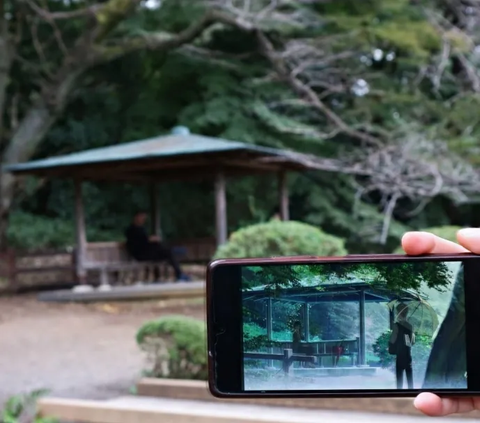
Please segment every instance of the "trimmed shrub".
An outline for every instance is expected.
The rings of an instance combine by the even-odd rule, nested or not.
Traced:
[[[249,226],[233,233],[227,243],[219,248],[215,254],[215,258],[232,258],[255,257],[309,255],[324,256],[344,255],[347,253],[342,239],[325,233],[321,230],[313,226],[304,223],[292,221],[280,221],[275,220],[268,222]]]
[[[56,419],[43,416],[39,416],[36,409],[37,405],[37,401],[49,392],[45,390],[36,390],[38,391],[33,391],[26,394],[13,396],[9,398],[0,410],[0,422],[5,423],[18,423],[22,422],[41,423],[57,423]]]
[[[190,317],[173,315],[163,317],[157,320],[145,323],[137,333],[136,340],[140,348],[146,353],[151,367],[146,372],[148,376],[162,378],[187,379],[206,380],[208,375],[206,345],[206,327],[204,322]]]
[[[463,227],[455,226],[441,226],[439,227],[434,227],[423,229],[421,231],[428,232],[433,233],[433,234],[446,239],[453,242],[457,242],[456,233]],[[402,247],[398,247],[393,253],[399,254],[403,253]]]

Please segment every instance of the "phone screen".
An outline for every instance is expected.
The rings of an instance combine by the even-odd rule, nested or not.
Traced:
[[[466,390],[468,386],[464,275],[464,264],[460,261],[393,262],[351,263],[329,263],[286,265],[241,266],[241,280],[243,392],[296,391],[345,391],[360,390],[379,391],[402,390]]]

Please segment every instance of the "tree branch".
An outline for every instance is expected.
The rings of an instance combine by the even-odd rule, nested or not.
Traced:
[[[147,33],[141,36],[125,40],[123,42],[108,46],[101,46],[97,47],[98,59],[99,62],[110,61],[127,54],[145,49],[159,51],[167,51],[175,49],[192,41],[200,35],[207,28],[216,23],[223,23],[240,29],[247,32],[252,32],[255,26],[241,19],[232,17],[228,15],[215,10],[210,10],[200,19],[189,26],[189,27],[177,34],[173,34],[165,32]]]
[[[325,104],[311,88],[293,75],[288,69],[282,58],[276,52],[272,44],[262,31],[256,30],[257,38],[264,54],[278,74],[285,80],[296,93],[307,100],[318,110],[332,123],[342,132],[355,138],[365,142],[369,145],[381,145],[380,140],[368,134],[353,129]]]
[[[34,0],[24,0],[33,11],[40,17],[47,21],[51,22],[57,20],[65,20],[81,18],[88,17],[94,17],[96,12],[100,10],[104,6],[100,4],[97,4],[80,9],[71,11],[59,12],[51,12],[42,8],[36,4]]]

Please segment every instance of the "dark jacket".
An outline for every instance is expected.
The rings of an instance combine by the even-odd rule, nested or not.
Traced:
[[[150,247],[150,242],[149,237],[144,227],[132,224],[127,228],[125,232],[126,242],[126,247],[128,252],[131,256],[137,260],[144,260],[149,253]]]

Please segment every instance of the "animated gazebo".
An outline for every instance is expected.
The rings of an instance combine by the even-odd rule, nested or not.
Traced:
[[[366,303],[387,303],[400,297],[404,300],[413,299],[418,299],[418,295],[408,290],[402,290],[395,293],[382,287],[381,285],[360,280],[350,280],[348,281],[337,281],[333,283],[326,283],[310,286],[304,286],[293,288],[286,288],[274,294],[269,288],[259,287],[243,291],[243,300],[260,301],[266,301],[266,322],[268,339],[272,341],[272,330],[274,302],[299,303],[303,305],[302,324],[305,334],[305,339],[308,344],[310,331],[310,319],[309,306],[326,302],[355,302],[359,304],[358,366],[366,366],[366,318],[365,307]],[[394,319],[394,312],[389,310],[391,329]]]
[[[226,178],[273,173],[277,173],[279,182],[278,187],[281,219],[289,220],[289,206],[286,174],[290,171],[303,171],[317,169],[326,170],[326,163],[314,157],[290,151],[269,148],[238,142],[190,134],[188,128],[178,126],[168,135],[106,147],[9,166],[7,170],[16,175],[33,175],[44,178],[57,178],[74,180],[75,186],[76,262],[76,276],[79,281],[84,280],[86,273],[85,261],[87,241],[84,217],[84,207],[82,199],[82,182],[87,181],[136,182],[150,186],[153,221],[156,233],[160,235],[160,203],[157,188],[159,183],[177,180],[190,181],[209,179],[214,181],[216,209],[216,235],[217,245],[223,244],[228,238],[227,227]]]

